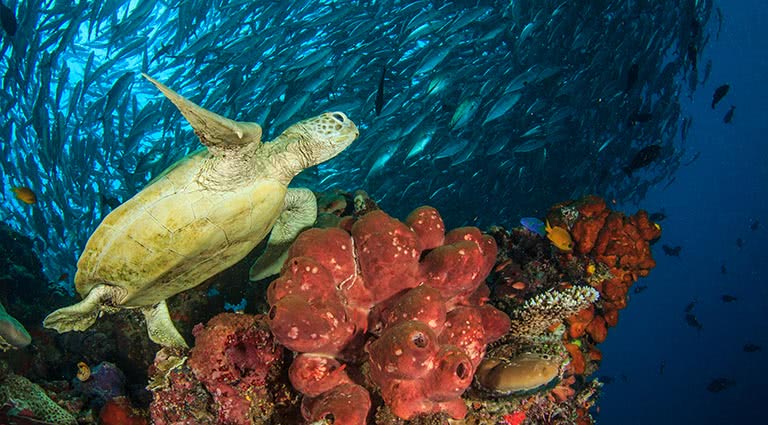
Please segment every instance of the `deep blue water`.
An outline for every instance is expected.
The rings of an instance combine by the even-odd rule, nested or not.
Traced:
[[[712,41],[707,51],[713,62],[712,78],[685,106],[694,116],[691,138],[702,156],[697,162],[680,170],[674,183],[667,190],[653,189],[640,206],[653,211],[664,207],[669,217],[663,222],[663,238],[653,249],[658,266],[649,277],[637,282],[650,286],[644,293],[633,295],[617,326],[603,346],[604,360],[601,372],[616,377],[615,383],[605,387],[599,422],[607,424],[731,424],[764,423],[767,388],[763,381],[768,360],[768,280],[763,268],[768,261],[768,226],[768,164],[766,87],[768,36],[768,9],[763,1],[750,0],[737,2],[718,2],[726,18],[720,41]],[[710,107],[711,95],[716,85],[731,83],[731,92],[713,113]],[[685,324],[684,309],[693,300],[698,301],[693,310],[703,326],[701,333]],[[735,385],[718,393],[707,392],[706,387],[716,377],[734,379]],[[684,246],[679,258],[665,256],[661,251],[661,243]],[[722,124],[723,115],[731,104],[737,105],[733,125]],[[762,352],[744,353],[741,347],[748,342],[763,346]],[[722,294],[735,295],[739,300],[728,304],[720,300]],[[760,221],[760,228],[753,232],[749,226],[754,218]],[[737,237],[744,239],[743,249],[736,246]],[[663,375],[658,374],[661,361],[666,365]],[[721,274],[721,264],[726,266],[727,274]]]

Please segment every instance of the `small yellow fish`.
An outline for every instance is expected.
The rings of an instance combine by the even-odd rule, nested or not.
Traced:
[[[547,219],[545,225],[545,229],[547,237],[552,243],[554,246],[563,251],[570,252],[573,248],[573,242],[571,237],[567,230],[559,226],[551,227]]]
[[[12,187],[11,190],[15,195],[18,200],[27,204],[33,204],[37,201],[35,193],[31,189],[27,187]]]
[[[84,362],[79,362],[77,365],[78,370],[76,375],[78,380],[82,381],[83,382],[87,381],[90,377],[91,375],[91,371],[88,365]]]
[[[588,275],[590,275],[594,274],[596,270],[596,266],[592,263],[590,263],[587,267],[586,271]]]

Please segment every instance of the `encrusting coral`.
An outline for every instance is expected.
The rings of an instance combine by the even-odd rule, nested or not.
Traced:
[[[262,317],[258,316],[232,313],[223,313],[214,317],[205,325],[197,325],[194,330],[195,345],[189,352],[189,358],[185,360],[181,353],[176,353],[169,349],[159,352],[155,364],[151,386],[156,393],[150,410],[154,424],[171,424],[218,423],[239,424],[264,423],[274,412],[273,382],[282,365],[283,348],[275,343]]]
[[[3,363],[0,367],[4,369],[0,378],[0,406],[4,408],[0,414],[0,420],[7,419],[10,423],[18,421],[20,424],[25,417],[31,422],[35,420],[50,424],[63,425],[75,425],[77,422],[74,416],[51,399],[41,387],[24,377],[7,371]]]
[[[485,353],[485,346],[505,334],[510,321],[505,314],[485,303],[490,292],[483,282],[495,262],[497,250],[494,240],[471,226],[446,233],[439,213],[431,207],[421,207],[412,212],[403,223],[380,211],[369,212],[351,226],[341,220],[342,228],[310,229],[301,234],[291,247],[280,277],[271,283],[267,293],[270,306],[269,325],[277,341],[298,353],[289,374],[293,386],[304,394],[302,412],[306,420],[315,421],[331,415],[336,425],[364,423],[371,404],[367,390],[351,377],[367,372],[367,377],[378,389],[386,404],[397,417],[409,419],[422,414],[445,412],[455,418],[463,418],[467,410],[460,396],[471,383],[475,369]]]

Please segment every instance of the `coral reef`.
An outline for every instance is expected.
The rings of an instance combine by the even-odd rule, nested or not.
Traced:
[[[15,311],[33,300],[2,293],[3,300],[14,298],[13,313],[29,330],[34,344],[4,353],[16,374],[0,361],[1,397],[9,398],[6,387],[25,393],[0,409],[0,423],[47,420],[53,423],[156,424],[333,423],[337,425],[371,423],[404,424],[446,423],[458,419],[475,424],[592,424],[590,410],[599,395],[600,383],[588,377],[596,371],[602,356],[598,348],[626,305],[628,288],[654,266],[649,244],[661,234],[643,211],[629,217],[610,210],[600,198],[590,197],[555,205],[545,220],[572,239],[572,251],[558,249],[547,236],[524,228],[491,227],[489,236],[470,226],[447,232],[439,213],[431,207],[416,208],[402,223],[387,215],[363,191],[318,194],[318,227],[304,232],[293,245],[281,274],[267,287],[243,288],[226,281],[246,281],[250,259],[169,301],[171,313],[183,334],[195,337],[192,349],[157,349],[140,326],[141,315],[129,310],[101,321],[89,331],[55,335],[23,320]],[[222,313],[199,325],[220,310],[225,300],[237,300],[246,296],[248,311],[270,312],[265,315]],[[285,348],[294,352],[293,361],[284,359]],[[36,283],[42,293],[48,291],[45,281]],[[149,366],[149,393],[143,368]],[[12,323],[0,315],[0,336],[3,323]]]
[[[129,399],[121,396],[109,400],[101,409],[99,415],[99,421],[101,425],[147,425],[148,421],[143,415],[143,413],[132,406]]]
[[[91,405],[95,407],[100,407],[113,398],[123,397],[127,394],[125,389],[126,379],[122,371],[115,364],[108,362],[102,362],[92,368],[89,368],[88,378],[83,380],[79,378],[72,380],[74,391],[84,398],[87,405]]]
[[[572,286],[559,291],[548,291],[537,295],[525,301],[524,305],[514,310],[511,315],[511,322],[510,335],[519,338],[540,336],[552,326],[560,324],[565,319],[584,309],[589,309],[599,297],[599,292],[589,286]]]
[[[560,369],[562,362],[548,355],[543,355],[535,353],[522,353],[514,356],[504,357],[497,355],[489,356],[481,362],[476,372],[476,379],[479,386],[498,395],[520,395],[537,391],[558,379],[560,375]]]
[[[599,360],[602,356],[595,345],[606,340],[608,328],[617,325],[619,311],[626,307],[629,288],[641,277],[647,276],[655,264],[649,245],[661,236],[661,227],[650,220],[647,213],[642,210],[631,216],[610,210],[600,197],[588,196],[575,201],[570,201],[553,206],[548,216],[550,222],[561,224],[569,229],[573,238],[577,255],[569,261],[576,269],[584,271],[585,279],[589,284],[600,292],[601,298],[594,306],[570,317],[568,321],[568,338],[584,342],[580,344],[571,343],[566,346],[574,358],[574,370],[578,373],[588,372],[586,365],[590,360]],[[586,335],[588,340],[582,341]]]
[[[495,423],[523,418],[522,423],[590,424],[593,420],[589,411],[596,401],[601,384],[588,376],[596,371],[603,356],[597,346],[607,338],[608,329],[616,324],[619,310],[626,306],[627,290],[639,277],[646,276],[654,264],[649,245],[660,236],[660,227],[650,221],[643,210],[630,217],[610,210],[601,198],[589,196],[553,206],[545,220],[551,227],[561,229],[563,240],[572,239],[573,251],[560,249],[544,236],[523,226],[509,231],[497,226],[490,231],[500,248],[497,263],[490,277],[490,285],[493,289],[492,302],[508,313],[511,319],[510,332],[490,347],[478,370],[473,388],[465,397],[474,408],[468,414],[478,423]]]
[[[155,362],[150,368],[150,382],[148,388],[152,390],[154,398],[150,406],[150,412],[151,422],[156,425],[181,425],[214,424],[216,420],[216,410],[212,397],[201,382],[197,378],[186,363],[187,357],[183,349],[163,348],[156,355]]]
[[[373,383],[389,408],[396,416],[407,419],[423,414],[445,412],[456,419],[464,417],[467,408],[460,396],[470,384],[475,369],[484,355],[486,345],[502,336],[510,326],[508,317],[485,302],[489,292],[483,282],[493,266],[497,251],[495,241],[475,228],[460,228],[447,233],[437,210],[423,206],[411,213],[403,224],[378,210],[367,213],[347,230],[340,228],[311,229],[302,233],[291,247],[280,277],[271,283],[267,293],[270,306],[269,325],[277,340],[298,354],[289,374],[293,386],[303,393],[302,412],[308,421],[319,420],[330,414],[336,424],[357,423],[368,414],[370,399],[361,384]],[[338,403],[340,390],[359,401],[353,404]],[[363,373],[368,379],[355,379]],[[320,402],[324,409],[314,408]]]
[[[265,423],[274,412],[276,386],[270,384],[280,372],[282,364],[283,348],[275,343],[262,317],[258,316],[232,313],[221,313],[210,320],[205,326],[199,325],[194,328],[195,346],[189,351],[187,360],[184,353],[165,348],[158,353],[152,372],[152,388],[155,396],[150,409],[153,422],[157,424],[174,423],[217,423],[238,424]]]
[[[48,423],[60,425],[75,425],[77,422],[74,416],[51,399],[41,387],[24,377],[8,371],[4,363],[0,375],[0,407],[4,407],[0,414],[0,419],[12,423],[23,418],[36,419]]]

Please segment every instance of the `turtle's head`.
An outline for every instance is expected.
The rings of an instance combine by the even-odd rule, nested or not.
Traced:
[[[280,139],[285,138],[290,144],[289,150],[295,151],[302,159],[302,168],[309,167],[326,161],[336,156],[347,147],[359,136],[359,132],[355,124],[342,112],[328,112],[315,117],[304,120],[288,128],[281,134]]]

